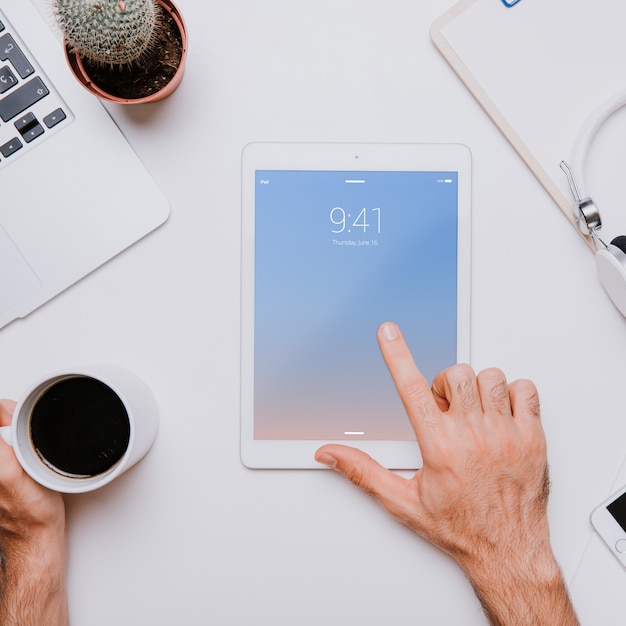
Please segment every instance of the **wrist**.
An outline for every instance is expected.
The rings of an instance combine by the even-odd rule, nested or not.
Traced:
[[[475,591],[492,626],[520,626],[530,624],[538,626],[575,626],[579,623],[575,614],[562,573],[548,543],[534,550],[520,545],[516,551],[507,550],[504,554],[500,552],[488,558],[484,555],[466,562],[459,561]]]
[[[2,582],[0,586],[0,623],[7,626],[16,626],[26,623],[42,623],[64,626],[68,623],[68,615],[66,589],[66,542],[64,528],[51,528],[48,527],[30,531],[27,537],[0,537],[2,548]]]
[[[516,547],[506,546],[499,546],[491,550],[485,550],[475,555],[456,558],[459,563],[472,583],[478,586],[489,585],[496,575],[499,581],[516,586],[522,583],[532,585],[549,585],[552,581],[562,579],[561,571],[548,541],[547,543],[530,546],[520,545]]]
[[[521,593],[527,596],[531,594],[541,594],[564,584],[562,573],[554,557],[550,554],[531,563],[525,560],[521,562],[514,558],[510,560],[493,560],[471,568],[465,568],[466,575],[476,591],[481,598],[499,594],[504,598]]]
[[[65,520],[64,516],[60,516],[55,519],[50,519],[43,523],[23,524],[21,528],[12,528],[7,524],[4,529],[0,528],[0,547],[8,560],[22,560],[30,562],[34,567],[39,562],[44,567],[48,568],[53,566],[60,555],[65,555],[67,542]]]

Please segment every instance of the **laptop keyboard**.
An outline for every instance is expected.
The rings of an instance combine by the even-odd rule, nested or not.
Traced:
[[[72,118],[70,111],[6,18],[0,10],[0,170],[5,167],[18,157],[39,145],[46,137],[66,126]]]

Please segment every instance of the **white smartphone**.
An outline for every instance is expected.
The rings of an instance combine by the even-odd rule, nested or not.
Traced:
[[[591,516],[592,525],[624,567],[626,568],[626,484],[619,491],[615,493],[597,508],[593,512]]]

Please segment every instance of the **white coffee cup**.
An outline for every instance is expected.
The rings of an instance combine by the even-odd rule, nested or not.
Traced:
[[[0,434],[12,447],[22,467],[34,480],[48,488],[62,493],[80,493],[94,490],[110,482],[142,459],[152,446],[158,429],[158,408],[151,390],[137,375],[121,366],[98,364],[52,373],[37,381],[28,388],[16,405],[11,426],[1,427]]]

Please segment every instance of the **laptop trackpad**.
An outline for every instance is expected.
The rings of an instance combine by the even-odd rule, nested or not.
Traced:
[[[0,224],[0,315],[4,313],[35,292],[42,286],[40,281],[2,226]]]

